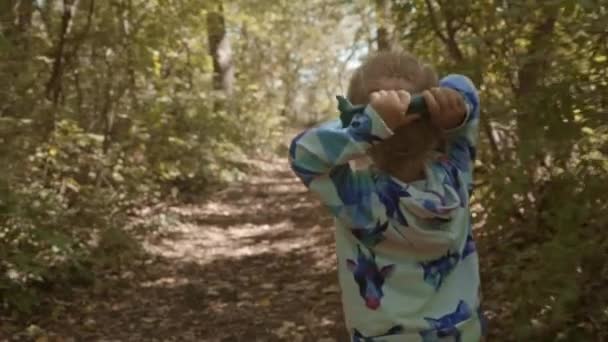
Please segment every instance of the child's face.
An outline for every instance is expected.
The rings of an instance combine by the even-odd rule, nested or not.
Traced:
[[[366,85],[366,89],[368,97],[372,93],[381,90],[403,90],[411,92],[415,89],[414,85],[410,81],[400,78],[391,78],[385,77],[374,80],[370,80]]]

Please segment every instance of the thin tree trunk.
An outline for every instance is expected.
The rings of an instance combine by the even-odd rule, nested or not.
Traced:
[[[3,35],[14,43],[18,42],[22,35],[28,30],[31,25],[33,10],[33,0],[0,0],[0,27]]]
[[[547,71],[554,48],[552,41],[559,11],[558,6],[550,6],[547,10],[543,21],[536,26],[532,36],[530,46],[524,63],[518,71],[518,81],[517,86],[514,90],[515,95],[524,106],[520,107],[520,111],[516,117],[517,123],[517,138],[529,146],[539,140],[539,129],[542,125],[537,116],[527,108],[527,104],[533,103],[534,95],[541,87],[543,78]],[[523,154],[522,161],[527,178],[527,190],[538,200],[534,202],[525,197],[526,206],[530,208],[538,208],[533,213],[539,213],[544,199],[542,193],[543,182],[539,182],[536,176],[537,170],[542,164],[547,155],[542,144],[537,143],[533,151]]]
[[[20,0],[17,8],[18,12],[18,28],[21,33],[23,33],[27,31],[31,25],[33,9],[33,0]]]
[[[390,14],[390,2],[386,0],[376,0],[375,3],[376,7],[377,23],[377,43],[378,51],[387,51],[391,50],[391,39],[389,30]]]
[[[2,24],[0,27],[2,35],[10,39],[13,30],[14,16],[14,12],[13,8],[14,6],[13,1],[9,1],[3,0],[5,1],[0,1],[0,21]]]
[[[46,86],[46,97],[52,102],[53,106],[45,125],[48,133],[54,131],[56,118],[56,112],[55,114],[62,89],[62,80],[64,65],[64,54],[68,31],[70,26],[78,4],[79,0],[63,0],[63,12],[58,40],[54,56],[54,62],[52,67],[51,76]]]
[[[230,99],[233,93],[234,83],[234,67],[232,57],[232,53],[229,40],[227,36],[225,19],[224,15],[223,4],[220,2],[215,10],[210,11],[207,15],[207,27],[209,51],[213,61],[213,89],[218,92],[224,95],[225,99],[216,99],[214,103],[214,110],[225,110],[230,109],[225,105],[231,102]]]
[[[544,21],[537,26],[531,40],[531,44],[528,53],[527,60],[520,69],[518,73],[519,84],[515,91],[517,97],[528,96],[538,88],[539,84],[539,80],[542,76],[547,68],[549,59],[547,55],[552,50],[551,43],[555,25],[558,15],[558,7],[552,7]]]

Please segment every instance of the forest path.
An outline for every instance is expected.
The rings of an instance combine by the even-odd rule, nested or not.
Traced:
[[[151,327],[155,337],[164,340],[228,341],[341,341],[345,338],[335,266],[332,220],[316,200],[294,176],[285,158],[254,162],[261,173],[249,175],[245,182],[236,184],[214,195],[202,204],[169,208],[166,214],[176,219],[178,223],[169,225],[164,235],[146,244],[146,249],[161,260],[156,274],[150,277],[149,282],[155,284],[147,289],[152,294],[139,297],[153,299],[147,305],[151,308],[165,307],[169,312],[165,317],[158,315],[151,320],[162,322]],[[131,330],[133,334],[145,333],[145,322]]]
[[[264,161],[252,161],[257,171],[248,175],[247,180],[215,193],[201,203],[166,205],[144,211],[140,218],[151,226],[158,226],[143,242],[144,258],[131,263],[109,277],[97,281],[93,288],[75,289],[65,301],[54,299],[52,314],[30,322],[30,332],[13,335],[13,340],[32,340],[37,342],[68,341],[343,341],[348,339],[344,330],[336,271],[332,220],[319,203],[294,176],[288,167],[286,158],[274,158]]]

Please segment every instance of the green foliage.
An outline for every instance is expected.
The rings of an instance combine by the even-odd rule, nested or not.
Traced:
[[[90,253],[95,246],[91,239],[98,239],[99,231],[119,224],[124,218],[122,210],[129,206],[138,189],[147,185],[138,178],[146,172],[136,165],[126,165],[118,151],[102,152],[103,138],[97,135],[86,133],[73,122],[63,120],[58,122],[56,130],[51,138],[33,149],[32,153],[12,167],[22,173],[12,173],[3,191],[7,200],[0,221],[1,267],[6,278],[0,278],[2,297],[7,298],[9,305],[17,307],[21,311],[29,312],[38,301],[38,292],[53,285],[65,283],[88,283],[92,280]]]
[[[606,226],[608,207],[601,199],[608,192],[606,122],[606,57],[605,22],[608,18],[608,6],[593,1],[529,2],[490,1],[453,2],[414,1],[395,6],[396,32],[407,32],[399,39],[418,54],[435,64],[441,72],[462,72],[471,76],[481,89],[484,127],[481,132],[476,199],[483,209],[479,214],[482,236],[485,297],[493,318],[494,331],[508,331],[510,336],[496,336],[490,331],[491,340],[578,341],[603,339],[608,319],[604,311],[606,306],[605,276],[608,270],[603,261],[608,252],[608,241],[602,231]]]
[[[10,1],[0,5],[0,156],[0,309],[30,314],[42,304],[47,290],[62,284],[89,284],[102,269],[120,267],[141,252],[126,225],[132,208],[170,197],[201,195],[215,185],[242,179],[251,165],[247,158],[276,152],[283,135],[283,126],[312,113],[315,119],[331,105],[340,67],[334,52],[346,43],[334,44],[338,37],[326,33],[338,23],[343,9],[320,2],[296,3],[268,1],[158,1],[136,0],[102,1],[84,0],[75,2],[37,1]],[[235,75],[234,89],[220,88],[213,81],[216,72],[208,33],[225,34],[232,59]],[[209,12],[217,10],[226,22],[226,32],[213,32],[207,20]]]

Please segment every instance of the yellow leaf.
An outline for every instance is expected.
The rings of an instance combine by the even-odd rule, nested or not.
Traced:
[[[599,63],[606,62],[608,59],[608,57],[604,55],[599,55],[594,58],[594,61]]]
[[[80,188],[80,186],[78,182],[74,179],[70,177],[64,179],[64,183],[66,187],[67,188],[75,192],[79,192]]]
[[[160,76],[162,66],[160,60],[160,54],[158,51],[154,50],[152,54],[152,58],[153,66],[154,73],[157,77]]]

